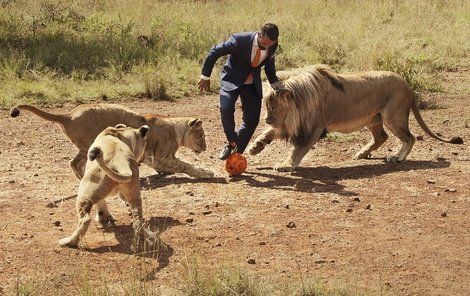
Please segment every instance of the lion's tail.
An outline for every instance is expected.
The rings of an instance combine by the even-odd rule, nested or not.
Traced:
[[[462,138],[457,136],[450,139],[444,139],[440,137],[433,133],[425,123],[420,113],[416,99],[414,99],[411,108],[416,119],[421,128],[430,136],[433,138],[443,142],[455,144],[463,144],[463,140]]]
[[[58,123],[63,125],[63,124],[71,118],[68,115],[64,114],[57,114],[49,113],[30,105],[19,105],[15,107],[13,107],[10,111],[10,116],[12,117],[16,117],[20,115],[20,110],[25,110],[29,111],[46,120]]]
[[[95,147],[89,152],[88,156],[89,160],[93,161],[96,160],[100,168],[112,179],[117,182],[122,183],[126,183],[131,181],[132,177],[132,171],[128,168],[122,169],[122,172],[117,172],[110,168],[105,162],[103,158],[103,154],[101,149],[99,147]]]

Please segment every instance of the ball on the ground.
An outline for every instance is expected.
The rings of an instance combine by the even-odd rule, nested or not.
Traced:
[[[225,169],[230,176],[234,176],[242,174],[246,170],[247,166],[247,162],[245,157],[242,154],[238,153],[234,153],[229,156],[229,157],[225,162]]]

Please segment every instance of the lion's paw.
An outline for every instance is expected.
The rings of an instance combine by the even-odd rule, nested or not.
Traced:
[[[281,172],[290,172],[295,171],[295,167],[292,166],[292,165],[284,163],[279,163],[274,166],[274,170]]]
[[[394,155],[392,156],[388,156],[386,160],[388,161],[386,162],[393,163],[397,163],[403,161],[401,160],[400,159],[400,158]]]
[[[207,170],[203,169],[199,169],[197,173],[197,174],[194,175],[194,177],[199,178],[207,179],[215,177],[214,176],[214,172]]]
[[[62,246],[73,247],[77,247],[78,245],[78,241],[74,240],[70,237],[67,237],[60,239],[58,243]]]
[[[256,155],[260,153],[265,147],[264,143],[259,141],[258,141],[253,144],[251,144],[248,148],[248,153],[251,155]]]
[[[355,154],[355,159],[366,159],[370,158],[371,154],[369,153],[361,152],[359,152]]]

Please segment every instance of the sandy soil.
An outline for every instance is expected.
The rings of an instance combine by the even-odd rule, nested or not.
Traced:
[[[17,282],[40,281],[40,286],[67,294],[77,294],[77,284],[85,271],[92,277],[97,277],[111,287],[136,272],[163,294],[171,294],[168,287],[178,288],[187,263],[194,253],[207,266],[231,263],[272,279],[320,278],[378,291],[387,290],[396,295],[470,295],[470,155],[468,145],[453,145],[438,142],[423,134],[412,117],[411,128],[414,135],[423,135],[423,140],[417,142],[406,162],[397,164],[385,163],[383,158],[397,150],[398,140],[392,136],[369,160],[352,160],[354,153],[370,139],[366,130],[332,141],[322,141],[305,157],[298,172],[291,174],[274,172],[270,167],[286,157],[290,148],[288,144],[276,141],[260,155],[248,157],[249,167],[242,177],[229,179],[223,170],[223,163],[216,158],[224,139],[219,120],[217,95],[208,95],[174,102],[128,101],[122,103],[139,112],[179,116],[196,115],[203,119],[207,137],[208,150],[197,156],[185,149],[180,150],[179,157],[216,171],[216,178],[209,180],[196,180],[183,175],[159,176],[146,166],[141,169],[142,191],[145,214],[154,230],[158,230],[164,246],[157,258],[146,258],[143,265],[139,263],[129,247],[132,230],[126,208],[118,198],[109,198],[109,205],[118,220],[114,230],[103,232],[94,221],[78,250],[59,247],[57,241],[74,229],[76,221],[73,197],[58,203],[56,207],[48,207],[49,202],[76,195],[78,181],[67,164],[76,151],[57,126],[25,112],[18,118],[9,118],[7,110],[0,111],[0,210],[2,222],[0,226],[0,295],[13,293]],[[434,95],[442,109],[423,111],[423,116],[432,130],[446,136],[461,135],[467,143],[470,139],[470,96]],[[48,110],[59,112],[73,108],[69,105]],[[261,122],[256,134],[264,130],[265,124]],[[256,264],[247,264],[249,258],[255,259]]]

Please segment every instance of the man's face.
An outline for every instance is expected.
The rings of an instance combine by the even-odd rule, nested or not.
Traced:
[[[258,40],[257,38],[258,44],[258,46],[263,50],[265,50],[275,44],[276,44],[277,41],[272,41],[274,40],[269,39],[269,37],[264,35],[258,34]]]

